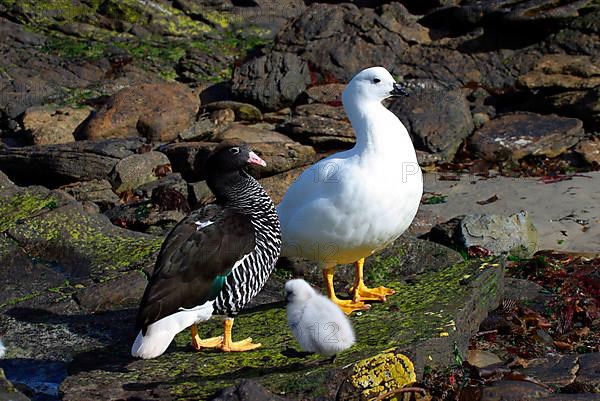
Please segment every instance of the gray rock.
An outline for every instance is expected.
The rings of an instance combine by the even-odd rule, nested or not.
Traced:
[[[507,277],[506,281],[505,298],[508,299],[520,301],[532,301],[540,297],[544,289],[541,285],[529,280]]]
[[[212,136],[217,128],[217,126],[213,120],[206,118],[200,118],[192,123],[190,126],[183,131],[179,133],[178,138],[184,141],[197,141],[206,140]]]
[[[203,165],[203,161],[207,158],[209,153],[218,145],[214,142],[193,141],[195,142],[182,142],[169,144],[160,148],[161,152],[166,154],[170,161],[174,172],[179,172],[187,182],[191,182],[203,180],[204,178],[202,171]]]
[[[454,91],[413,91],[409,97],[394,100],[390,108],[400,119],[404,123],[412,137],[417,149],[440,155],[443,161],[451,161],[463,140],[470,135],[474,127],[468,103],[462,91],[456,90]]]
[[[510,216],[505,216],[486,214],[480,215],[478,214],[465,216],[461,221],[459,228],[459,236],[463,246],[467,249],[474,246],[479,246],[489,251],[494,255],[506,254],[507,253],[521,257],[531,257],[537,249],[537,232],[527,213],[523,211]]]
[[[131,271],[112,279],[92,284],[78,290],[73,294],[74,298],[84,311],[91,313],[95,313],[109,311],[122,308],[133,308],[137,307],[147,284],[147,278],[141,271]]]
[[[143,185],[136,188],[135,195],[148,199],[155,197],[160,195],[161,190],[167,189],[179,192],[184,198],[188,198],[188,184],[182,177],[180,173],[171,173]]]
[[[550,394],[550,391],[546,388],[537,384],[525,381],[502,380],[493,382],[491,386],[487,386],[483,388],[480,401],[520,401],[537,399]]]
[[[81,181],[61,187],[60,188],[81,202],[93,202],[99,206],[101,210],[105,210],[114,206],[119,202],[119,197],[113,192],[111,183],[105,179],[93,179],[95,180]]]
[[[540,156],[555,157],[563,153],[572,146],[576,145],[583,135],[583,124],[579,119],[561,117],[556,115],[541,115],[530,113],[518,113],[516,114],[508,114],[492,120],[475,132],[471,139],[471,143],[476,152],[486,159],[493,161],[510,159],[519,160],[526,156]]]
[[[105,179],[117,163],[122,159],[133,154],[146,145],[141,138],[124,139],[101,141],[80,141],[68,144],[31,146],[19,148],[10,148],[0,145],[0,168],[14,180],[23,182],[53,186],[82,180]]]
[[[581,386],[590,392],[596,393],[600,393],[600,355],[599,351],[594,353],[591,353],[579,355],[578,359],[579,367],[575,381],[575,383]]]
[[[577,362],[578,358],[577,355],[559,355],[530,361],[527,368],[521,370],[521,373],[532,377],[549,386],[558,387],[564,387],[574,382],[576,377],[576,373],[579,368]]]
[[[296,99],[307,87],[310,82],[308,63],[292,53],[284,52],[273,52],[266,55],[250,60],[235,70],[233,76],[233,93],[237,96],[270,111],[277,110],[292,104]]]
[[[199,181],[195,182],[189,183],[188,189],[190,196],[190,203],[193,210],[201,206],[209,203],[215,200],[214,196],[212,192],[205,181]]]
[[[121,193],[129,190],[133,190],[142,185],[159,179],[156,173],[156,168],[170,164],[169,158],[163,153],[154,151],[144,153],[131,155],[119,161],[109,175],[109,179],[116,193]]]
[[[238,385],[227,388],[221,391],[212,401],[254,401],[258,400],[265,401],[286,401],[290,399],[273,394],[254,380],[249,380],[243,379]]]

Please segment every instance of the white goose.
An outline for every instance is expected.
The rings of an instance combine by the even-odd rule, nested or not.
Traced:
[[[311,166],[291,185],[277,209],[280,218],[283,244],[282,255],[303,257],[319,262],[322,267],[329,298],[348,314],[355,310],[368,309],[369,305],[362,302],[368,300],[384,300],[395,291],[384,287],[366,288],[363,279],[364,258],[391,243],[408,228],[417,212],[422,194],[422,177],[412,142],[406,128],[395,115],[380,103],[389,96],[408,95],[384,67],[373,67],[361,71],[350,81],[342,95],[343,106],[356,133],[356,144],[352,149],[332,155]],[[333,286],[333,273],[336,265],[354,262],[356,271],[351,300],[341,300],[336,297]]]

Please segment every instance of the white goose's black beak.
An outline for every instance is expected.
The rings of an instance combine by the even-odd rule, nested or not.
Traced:
[[[396,83],[393,84],[393,89],[390,93],[390,95],[395,96],[409,96],[409,94],[405,87],[402,84]]]

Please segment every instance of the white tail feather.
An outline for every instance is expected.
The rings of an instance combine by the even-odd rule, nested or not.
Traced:
[[[147,359],[158,357],[164,353],[174,338],[176,334],[195,323],[207,320],[211,317],[213,310],[213,301],[209,301],[202,305],[191,309],[180,309],[180,311],[166,317],[148,326],[144,336],[140,330],[132,347],[131,352],[132,356]]]

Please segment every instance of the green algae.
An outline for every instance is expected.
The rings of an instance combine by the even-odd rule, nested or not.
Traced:
[[[3,201],[0,197],[0,232],[3,232],[15,226],[19,220],[32,216],[32,215],[45,209],[50,210],[56,207],[56,199],[50,196],[41,195],[34,192],[24,192],[14,196],[6,201]]]
[[[86,213],[78,204],[58,205],[58,200],[52,195],[25,190],[10,197],[0,200],[0,232],[8,231],[30,255],[48,260],[66,260],[72,263],[82,263],[88,266],[94,278],[101,279],[110,271],[135,269],[143,261],[151,260],[152,256],[160,249],[162,238],[136,233],[116,227],[102,217]]]
[[[392,271],[384,284],[396,290],[397,294],[389,298],[386,303],[375,303],[369,311],[351,316],[356,333],[357,344],[339,356],[333,364],[323,364],[326,358],[316,355],[305,357],[287,352],[291,349],[300,350],[287,325],[284,304],[265,305],[236,317],[233,329],[234,340],[252,337],[255,342],[260,342],[262,347],[252,352],[236,353],[223,353],[211,350],[195,351],[190,346],[190,333],[186,331],[179,333],[169,351],[159,358],[147,361],[136,361],[128,366],[127,380],[160,381],[176,399],[185,400],[210,398],[220,389],[231,385],[243,378],[255,379],[275,393],[288,395],[309,394],[313,395],[324,391],[334,369],[342,370],[347,366],[355,367],[357,362],[392,352],[396,355],[403,349],[422,340],[439,337],[456,330],[455,318],[464,305],[465,300],[473,290],[471,283],[486,269],[499,269],[498,265],[476,260],[471,260],[419,275],[409,284],[401,280],[401,273]],[[222,322],[218,317],[199,325],[200,335],[204,338],[222,335]],[[497,289],[497,275],[489,275],[481,284],[481,302],[485,302]],[[394,389],[401,380],[400,370],[392,366],[391,372],[398,373],[387,386]],[[362,370],[358,368],[348,373],[357,381],[366,380],[361,374]],[[110,373],[100,370],[89,373],[95,375],[106,375]]]

